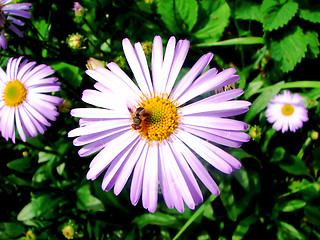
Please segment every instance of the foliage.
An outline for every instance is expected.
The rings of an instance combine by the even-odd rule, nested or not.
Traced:
[[[260,132],[250,142],[243,145],[241,149],[226,149],[242,162],[243,167],[230,175],[221,174],[208,167],[213,177],[220,184],[221,196],[214,197],[203,187],[204,203],[193,210],[187,210],[182,214],[167,208],[162,200],[155,214],[147,213],[140,204],[132,206],[129,199],[129,185],[119,196],[101,190],[101,177],[92,183],[85,178],[91,157],[80,158],[66,133],[78,125],[78,120],[70,117],[68,103],[60,111],[60,115],[44,135],[15,144],[1,139],[0,197],[2,201],[0,216],[0,239],[57,239],[64,239],[61,228],[71,222],[74,227],[74,239],[262,239],[320,239],[320,183],[319,172],[320,168],[319,121],[320,107],[318,103],[320,95],[320,83],[315,71],[319,65],[319,42],[320,4],[311,0],[214,0],[115,0],[79,1],[85,9],[84,15],[75,17],[72,1],[62,1],[32,0],[32,16],[22,28],[24,39],[9,35],[8,49],[0,51],[0,65],[4,68],[9,58],[23,56],[30,60],[49,65],[54,68],[61,84],[60,96],[73,107],[83,106],[80,95],[84,89],[92,87],[93,81],[85,74],[86,62],[91,57],[108,62],[115,61],[130,74],[129,68],[123,58],[121,42],[126,36],[133,42],[139,41],[144,42],[151,41],[156,34],[161,35],[164,40],[173,35],[191,40],[191,46],[184,72],[204,53],[212,51],[215,55],[211,66],[221,68],[236,67],[241,78],[239,85],[245,92],[242,98],[253,102],[250,110],[241,117],[251,126],[259,126]],[[265,110],[268,102],[283,89],[289,89],[303,96],[309,112],[309,121],[296,133],[277,133],[265,119]],[[67,40],[69,35],[78,33],[83,36],[79,48],[69,48]]]

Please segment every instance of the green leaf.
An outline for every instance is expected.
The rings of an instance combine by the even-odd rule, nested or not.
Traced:
[[[257,221],[258,219],[258,217],[257,217],[253,215],[250,216],[245,218],[240,221],[237,226],[232,236],[232,240],[241,240],[245,237],[244,236],[248,231],[251,225]]]
[[[261,77],[261,74],[258,74],[247,86],[244,92],[244,96],[243,94],[244,99],[248,100],[251,96],[255,94],[259,88],[260,89],[263,86],[264,82]]]
[[[320,211],[319,206],[316,206],[308,205],[304,208],[304,212],[305,216],[308,220],[310,222],[315,225],[319,226],[320,224]]]
[[[320,81],[299,81],[295,82],[292,82],[279,84],[265,87],[266,88],[262,88],[256,91],[256,93],[264,92],[265,91],[269,91],[273,89],[279,89],[298,88],[320,88]]]
[[[56,157],[56,155],[52,153],[46,152],[40,151],[42,152],[39,152],[38,156],[39,158],[38,163],[41,163],[51,161]]]
[[[203,0],[199,2],[199,19],[195,28],[193,32],[193,36],[198,39],[200,43],[206,42],[210,42],[210,43],[218,41],[222,35],[224,30],[228,24],[231,13],[229,5],[223,0],[211,1],[213,0]]]
[[[231,182],[230,180],[226,178],[219,186],[220,191],[221,189],[220,196],[219,194],[222,203],[227,212],[228,218],[233,221],[236,221],[238,216],[238,212],[237,205],[236,207],[234,196],[231,187]]]
[[[312,59],[316,59],[319,53],[319,46],[318,33],[314,31],[307,31],[305,35],[306,35],[307,45],[308,43],[308,48],[307,57],[311,58]]]
[[[22,224],[13,222],[3,222],[1,223],[0,224],[0,239],[10,239],[15,238],[25,233],[25,228]]]
[[[309,21],[313,23],[320,23],[320,6],[319,4],[317,5],[309,3],[309,1],[306,1],[305,4],[300,4],[302,5],[300,8],[298,13],[299,17],[305,20]]]
[[[201,43],[194,45],[200,47],[219,46],[239,45],[245,45],[260,44],[264,44],[264,39],[261,37],[242,37],[240,38],[235,38],[227,40],[215,42],[216,41],[210,42]]]
[[[275,60],[275,64],[280,64],[280,69],[284,72],[288,72],[293,70],[297,63],[301,62],[301,59],[305,57],[305,53],[307,52],[307,40],[301,28],[294,25],[290,30],[286,32],[282,38],[278,39],[272,39],[269,48],[271,57]]]
[[[275,87],[275,88],[268,91],[263,92],[260,96],[256,98],[250,107],[249,111],[246,114],[244,120],[244,122],[248,123],[258,114],[267,107],[267,106],[271,99],[277,95],[279,93],[280,89]],[[280,82],[280,83],[274,85],[276,86],[281,84],[284,82]]]
[[[263,15],[263,19],[262,21],[264,30],[269,31],[275,30],[285,25],[294,17],[297,12],[299,7],[297,3],[292,1],[288,1],[282,4],[279,1],[275,0],[264,0],[261,6],[261,11]]]
[[[19,172],[23,172],[30,167],[30,160],[32,160],[28,157],[23,157],[25,158],[21,158],[11,161],[7,164],[8,168],[15,170]]]
[[[181,0],[157,0],[157,12],[161,15],[161,19],[162,19],[166,26],[172,34],[176,34],[184,32],[190,32],[196,24],[197,20],[198,8],[198,4],[196,0],[191,0],[187,1]]]
[[[279,206],[279,210],[283,211],[284,212],[292,212],[296,210],[300,209],[306,206],[306,201],[298,199],[294,199],[284,203]]]
[[[88,183],[77,190],[77,207],[82,210],[93,211],[104,211],[105,209],[103,203],[97,198],[92,195],[90,190],[90,186]]]
[[[82,77],[81,75],[83,70],[81,70],[76,66],[67,63],[61,62],[57,63],[55,63],[51,64],[51,67],[63,78],[72,86],[75,88],[77,88],[81,85],[82,81]]]
[[[284,159],[284,160],[279,163],[279,167],[283,170],[290,174],[298,176],[300,175],[307,176],[312,178],[304,162],[299,158],[294,155],[287,155]]]
[[[248,20],[255,20],[261,22],[263,17],[261,12],[260,9],[261,4],[253,1],[248,0],[250,1],[237,0],[236,3],[234,11],[236,20],[237,19]]]
[[[181,0],[176,0],[174,1],[175,5],[175,10],[177,17],[177,23],[178,23],[180,27],[185,28],[190,32],[193,28],[195,25],[197,21],[198,9],[198,4],[196,0],[187,0],[189,1]]]
[[[41,20],[34,20],[33,23],[38,32],[43,40],[47,40],[48,38],[49,32],[51,28],[51,24],[47,23],[44,19],[39,19]]]
[[[278,239],[282,240],[291,239],[303,239],[303,237],[301,233],[292,225],[286,222],[280,221],[278,221],[278,234],[277,232]]]
[[[155,212],[157,213],[149,214],[151,213],[141,215],[141,216],[136,217],[133,221],[133,223],[137,224],[138,228],[142,229],[143,228],[148,225],[166,226],[167,227],[177,228],[180,229],[181,225],[181,224],[177,219],[175,216],[170,216],[172,215],[162,213],[160,212]]]
[[[280,147],[276,147],[273,152],[272,155],[271,160],[270,158],[270,162],[280,162],[284,157],[286,152],[284,148],[279,146]]]
[[[37,217],[44,213],[47,209],[49,207],[46,207],[51,200],[50,196],[48,195],[43,195],[39,197],[32,199],[31,202],[26,205],[20,212],[17,217],[18,220],[20,221],[24,221],[29,220],[35,217]]]

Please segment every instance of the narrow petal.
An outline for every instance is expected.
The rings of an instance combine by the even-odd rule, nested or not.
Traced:
[[[205,141],[187,132],[183,131],[179,131],[176,135],[178,138],[186,144],[200,156],[209,163],[216,168],[222,172],[229,174],[233,171],[232,167],[227,163],[219,156],[214,152],[206,146]]]
[[[180,40],[177,45],[175,51],[174,57],[172,65],[168,79],[166,86],[165,91],[169,96],[180,71],[185,60],[190,46],[190,42],[187,40]]]
[[[146,157],[146,163],[145,168],[148,170],[144,171],[143,180],[142,202],[144,208],[149,210],[148,211],[152,213],[156,212],[158,197],[158,160],[159,156],[158,149],[158,145],[153,145],[149,147],[149,150]]]
[[[204,103],[200,105],[199,104],[193,105],[188,105],[182,108],[181,109],[181,114],[184,115],[190,115],[200,113],[210,113],[210,115],[215,116],[219,116],[223,115],[224,116],[228,116],[228,112],[233,112],[239,109],[241,113],[248,110],[251,103],[247,101],[239,100],[234,100],[232,101],[223,102],[215,103]],[[229,116],[233,116],[235,114],[229,114]]]
[[[241,131],[247,130],[248,126],[246,123],[237,120],[224,118],[215,117],[201,116],[194,116],[190,115],[192,116],[184,116],[180,118],[181,122],[186,125],[205,127],[216,129],[228,130]]]
[[[116,181],[119,176],[119,172],[121,172],[124,165],[128,158],[130,158],[133,150],[138,140],[138,139],[133,140],[135,141],[130,142],[130,143],[127,147],[122,150],[121,154],[120,154],[114,158],[107,170],[102,182],[102,189],[106,191],[109,191],[114,185]]]
[[[135,51],[129,40],[130,39],[125,38],[127,39],[123,39],[122,43],[124,52],[129,65],[142,92],[142,93],[146,94],[150,94],[151,93],[148,87],[148,85],[146,79],[144,78],[142,70],[140,65]]]
[[[137,205],[138,202],[142,192],[143,180],[147,155],[149,148],[149,147],[150,146],[146,145],[143,150],[143,151],[140,156],[134,169],[134,171],[131,184],[130,193],[130,198],[131,202],[134,206]]]
[[[15,119],[17,130],[19,134],[22,141],[25,142],[26,142],[26,136],[24,132],[20,118],[19,109],[17,108],[15,108]]]
[[[177,151],[179,151],[184,155],[185,159],[198,177],[212,194],[217,195],[220,193],[218,185],[215,182],[210,175],[207,170],[200,161],[191,151],[180,139],[174,136],[173,135],[173,140]]]
[[[166,87],[171,69],[175,51],[176,43],[176,39],[173,35],[168,41],[166,48],[165,55],[163,60],[162,69],[161,74],[162,72],[161,87],[159,91],[160,93],[164,92]]]
[[[85,135],[89,134],[96,133],[111,129],[123,126],[130,126],[130,121],[128,120],[102,120],[93,124],[80,127],[72,130],[68,133],[68,137],[72,137]]]
[[[148,86],[150,92],[153,92],[154,90],[151,80],[150,72],[149,69],[146,57],[141,44],[138,42],[139,43],[135,43],[134,48],[136,52],[138,60],[140,64],[143,75],[146,82]]]
[[[203,55],[194,65],[182,78],[175,87],[172,92],[172,96],[173,95],[175,99],[179,98],[182,93],[188,88],[194,80],[207,66],[212,59],[213,58],[213,54],[212,53],[208,53],[208,54]]]
[[[141,156],[144,148],[145,148],[145,143],[140,141],[139,140],[137,144],[135,147],[132,152],[129,159],[128,157],[127,160],[123,166],[122,170],[121,170],[117,179],[114,186],[114,191],[115,195],[118,195],[122,190],[129,178],[138,160]]]
[[[112,62],[110,63],[108,63],[107,66],[111,71],[112,72],[116,75],[130,87],[136,94],[139,98],[141,96],[141,92],[140,90],[134,83],[120,67],[116,64]]]
[[[154,90],[155,91],[159,93],[160,93],[162,85],[163,77],[162,79],[162,74],[163,54],[163,48],[162,41],[160,36],[155,36],[153,41],[152,56],[151,62],[152,70],[152,75]]]
[[[95,157],[92,161],[90,165],[90,168],[87,174],[87,179],[95,180],[110,164],[115,158],[116,156],[124,154],[121,152],[131,143],[137,138],[137,136],[134,132],[130,131],[126,131],[126,132],[112,141],[107,144],[104,149],[101,150]]]

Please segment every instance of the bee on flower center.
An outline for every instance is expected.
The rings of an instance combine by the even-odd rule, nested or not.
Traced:
[[[133,121],[133,124],[131,125],[134,130],[138,130],[142,128],[141,123],[146,119],[148,115],[143,107],[138,107],[135,112],[130,108],[128,108],[132,117]]]

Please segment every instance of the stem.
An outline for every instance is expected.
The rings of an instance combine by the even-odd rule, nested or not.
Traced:
[[[308,137],[302,146],[302,147],[297,155],[298,158],[302,159],[302,158],[304,154],[305,149],[310,145],[312,141],[311,137]]]
[[[202,204],[199,208],[191,217],[182,227],[179,231],[175,236],[173,239],[174,240],[178,239],[185,230],[201,215],[202,215],[208,205],[215,200],[217,196],[216,196],[212,194],[206,201],[206,202]]]

